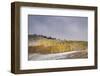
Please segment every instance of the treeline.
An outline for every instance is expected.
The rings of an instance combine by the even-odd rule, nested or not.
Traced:
[[[34,35],[28,35],[30,39],[31,38],[38,38],[36,37],[40,38],[39,37],[43,38],[52,39],[56,40],[56,38],[50,37],[49,35],[49,37],[42,35],[32,34]]]

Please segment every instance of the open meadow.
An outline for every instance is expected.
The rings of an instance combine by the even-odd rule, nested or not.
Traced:
[[[29,35],[28,50],[29,56],[29,60],[48,60],[57,59],[55,60],[64,59],[68,59],[83,58],[87,58],[88,50],[87,51],[88,46],[88,42],[86,41],[76,41],[66,40],[62,40],[54,38],[48,37],[41,35]]]

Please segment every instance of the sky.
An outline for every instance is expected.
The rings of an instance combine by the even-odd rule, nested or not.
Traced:
[[[50,37],[59,39],[64,40],[71,40],[84,41],[88,41],[88,17],[83,17],[67,16],[52,16],[48,15],[50,16],[36,15],[29,15],[28,18],[28,33],[29,35],[32,34],[42,35]]]

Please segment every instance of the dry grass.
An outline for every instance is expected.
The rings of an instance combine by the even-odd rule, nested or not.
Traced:
[[[38,39],[35,44],[28,47],[29,51],[29,53],[41,53],[45,54],[50,53],[56,53],[67,52],[77,50],[77,51],[80,50],[78,51],[85,50],[86,50],[88,45],[89,44],[85,41],[70,41],[62,40],[52,39],[40,38],[42,39]]]

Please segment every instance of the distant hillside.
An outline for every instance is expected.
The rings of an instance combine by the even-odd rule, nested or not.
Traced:
[[[41,38],[52,39],[57,39],[55,38],[49,37],[42,35],[32,34],[34,35],[28,35],[28,38],[31,39],[37,39]]]
[[[87,51],[88,43],[87,41],[76,41],[62,40],[54,38],[41,35],[39,35],[33,34],[35,35],[30,35],[28,36],[28,40],[29,44],[28,42],[29,46],[29,53],[41,53],[45,54],[50,53],[59,53],[63,52],[76,51],[74,50],[81,51]]]

